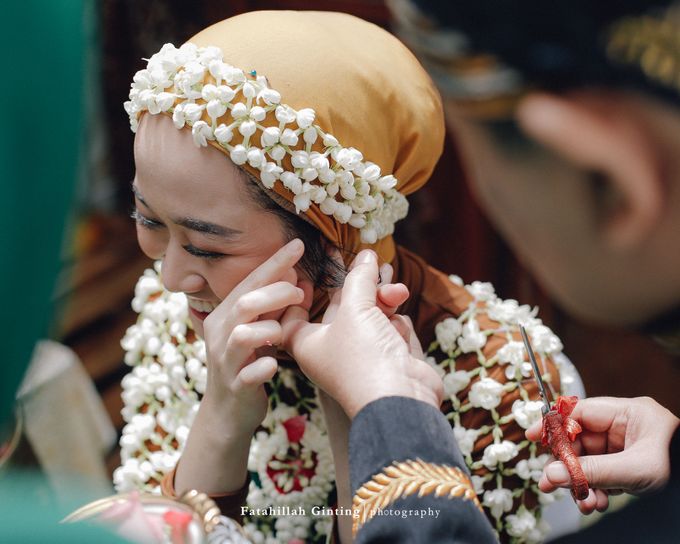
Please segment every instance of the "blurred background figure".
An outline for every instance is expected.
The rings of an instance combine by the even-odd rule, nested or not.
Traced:
[[[654,339],[676,360],[680,350],[680,246],[680,170],[678,138],[680,134],[680,41],[680,10],[676,2],[627,2],[605,6],[583,2],[555,3],[525,2],[516,7],[497,1],[443,4],[426,0],[390,1],[401,35],[425,63],[445,94],[449,128],[456,134],[469,181],[482,207],[521,259],[562,308],[586,320],[637,330]],[[678,498],[678,445],[677,418],[650,399],[622,399],[600,398],[581,402],[585,432],[582,455],[610,454],[583,459],[597,487],[625,488],[637,494],[664,489],[650,498],[633,504],[618,516],[610,516],[579,539],[590,542],[606,537],[634,542],[649,539],[659,542],[676,540],[675,513]],[[638,372],[677,391],[679,367],[649,370],[646,353],[638,352]],[[579,367],[583,374],[603,360],[585,357]],[[638,429],[649,429],[651,441],[646,446],[638,445]],[[544,491],[553,482],[549,465],[538,484]],[[608,408],[616,424],[604,424]],[[603,506],[608,500],[600,490]],[[538,437],[535,428],[527,434]]]

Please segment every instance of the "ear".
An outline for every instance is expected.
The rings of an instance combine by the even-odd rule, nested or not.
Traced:
[[[516,115],[520,127],[533,139],[580,167],[600,174],[619,198],[620,206],[602,220],[604,241],[616,250],[631,250],[643,243],[662,217],[664,190],[660,153],[655,146],[648,128],[636,111],[641,105],[622,95],[611,93],[604,95],[581,94],[568,97],[534,93],[523,99],[519,104]]]

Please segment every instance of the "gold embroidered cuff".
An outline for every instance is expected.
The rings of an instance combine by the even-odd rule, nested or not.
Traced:
[[[414,461],[395,462],[358,489],[353,498],[354,519],[353,524],[353,535],[356,535],[359,528],[375,516],[378,512],[397,500],[411,495],[417,492],[419,497],[430,495],[437,497],[459,498],[472,501],[479,510],[483,511],[469,478],[460,468],[427,463],[418,458]]]

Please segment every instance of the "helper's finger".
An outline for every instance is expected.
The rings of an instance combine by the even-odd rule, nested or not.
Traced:
[[[639,477],[634,466],[640,462],[631,455],[622,452],[620,453],[588,456],[579,457],[579,461],[590,487],[605,489],[611,488],[616,489],[621,488],[628,489]],[[565,465],[560,461],[545,466],[543,474],[551,486],[569,488],[571,480]]]
[[[528,428],[525,432],[526,438],[534,442],[537,442],[541,440],[542,432],[542,419],[537,421]]]
[[[379,269],[379,286],[390,284],[392,281],[394,271],[392,266],[388,263],[384,263]]]
[[[374,306],[376,301],[378,273],[377,256],[372,250],[362,250],[356,257],[351,266],[343,287],[341,304],[354,310]]]
[[[400,283],[394,284],[389,283],[378,287],[377,294],[377,304],[380,310],[388,317],[395,313],[398,307],[402,305],[408,298],[409,294],[408,288],[403,284]]]
[[[411,318],[407,315],[403,315],[404,320],[406,321],[409,327],[410,331],[410,338],[409,342],[411,355],[417,359],[425,361],[425,355],[422,346],[418,337],[415,331]]]
[[[389,320],[392,325],[396,330],[407,345],[410,345],[410,341],[411,331],[408,324],[404,318],[405,317],[398,314],[390,316]]]
[[[310,282],[306,280],[302,280],[298,285],[302,288],[305,294],[303,302],[299,305],[289,306],[284,313],[281,319],[281,324],[283,332],[283,337],[282,342],[284,349],[299,361],[305,360],[305,345],[309,342],[313,342],[315,335],[325,326],[320,324],[314,324],[309,322],[309,311],[312,305],[313,293],[313,287]]]

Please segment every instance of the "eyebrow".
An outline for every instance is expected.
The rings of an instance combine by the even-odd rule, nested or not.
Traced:
[[[189,217],[183,217],[179,218],[172,218],[173,222],[178,225],[203,234],[220,237],[228,241],[232,240],[242,233],[240,230],[224,226]],[[132,182],[131,187],[136,198],[150,210],[154,211],[144,199],[136,186]]]

